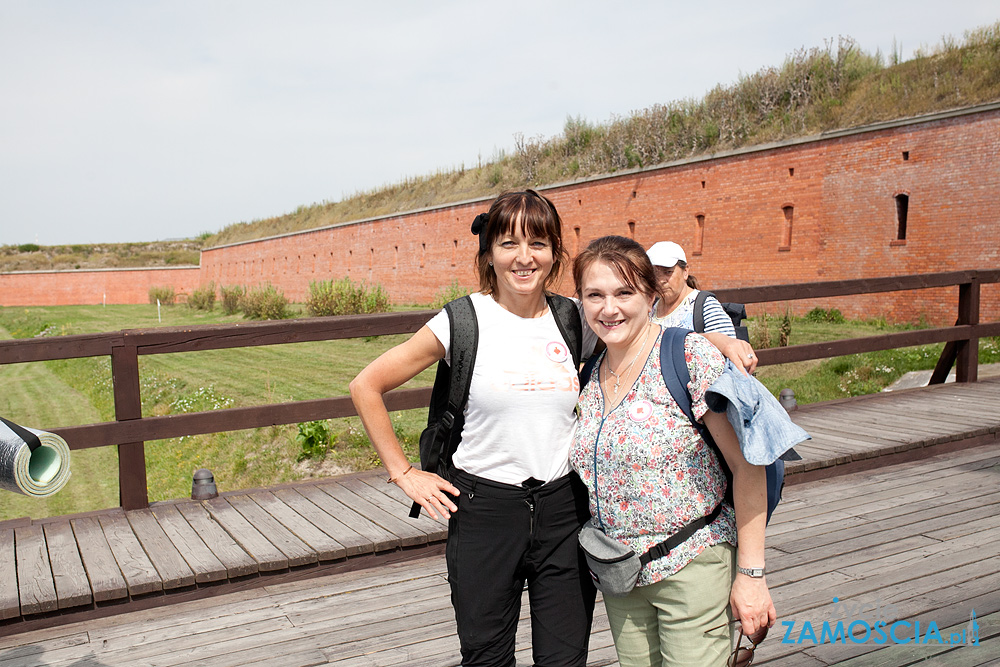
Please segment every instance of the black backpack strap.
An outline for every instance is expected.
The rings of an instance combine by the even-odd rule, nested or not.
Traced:
[[[722,508],[721,501],[711,513],[689,523],[666,540],[655,545],[640,557],[640,562],[643,567],[653,560],[664,557],[672,550],[685,541],[701,528],[710,524],[720,515]]]
[[[452,423],[455,416],[462,414],[468,401],[478,344],[479,332],[475,310],[470,297],[466,296],[446,304],[445,308],[449,315],[450,337],[450,373],[451,377],[448,404],[448,410]],[[445,424],[450,427],[451,423]]]
[[[469,296],[465,296],[448,303],[444,308],[448,314],[449,322],[451,363],[447,364],[442,360],[438,364],[428,417],[428,430],[436,424],[443,431],[440,438],[432,439],[433,444],[425,453],[423,433],[421,439],[421,465],[423,470],[435,472],[451,466],[451,459],[460,434],[453,431],[457,420],[460,428],[464,424],[463,417],[469,394],[478,345],[479,332],[475,309]],[[412,519],[419,516],[421,506],[414,501],[409,514]]]
[[[708,296],[715,296],[711,292],[703,291],[699,291],[693,304],[693,330],[698,333],[703,333],[705,330],[704,309],[706,300]]]
[[[570,350],[574,363],[574,368],[579,368],[582,355],[582,341],[583,335],[579,309],[576,303],[571,299],[559,295],[549,294],[545,296],[556,323],[564,339]]]
[[[32,452],[37,449],[42,445],[38,436],[17,424],[1,417],[0,416],[0,421],[4,424],[20,438],[26,443]]]
[[[585,362],[579,374],[580,386],[581,395],[586,386],[589,382],[593,373],[595,366],[599,365],[604,355],[604,349],[601,352],[593,355]]]
[[[749,342],[749,332],[748,327],[743,325],[743,321],[747,319],[746,309],[744,304],[727,302],[722,304],[723,308],[732,321],[737,339]]]

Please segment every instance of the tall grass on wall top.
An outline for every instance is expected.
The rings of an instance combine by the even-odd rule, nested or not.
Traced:
[[[879,51],[866,53],[850,36],[824,42],[822,47],[802,48],[787,56],[783,63],[740,76],[736,83],[716,86],[702,98],[667,101],[611,118],[606,122],[591,122],[581,117],[568,117],[562,134],[551,137],[516,135],[514,149],[480,157],[476,164],[405,179],[401,182],[357,194],[339,201],[304,206],[286,216],[232,224],[207,241],[209,245],[218,245],[487,196],[527,185],[543,185],[641,167],[753,145],[997,101],[1000,93],[1000,22],[967,32],[963,40],[945,38],[940,46],[918,51],[912,60],[903,62],[895,50],[889,59]]]
[[[310,292],[306,305],[308,312],[314,316],[325,316],[387,312],[390,307],[389,293],[379,284],[369,286],[362,282],[354,283],[348,277],[337,280],[314,281],[310,283]]]
[[[288,300],[277,288],[268,283],[264,285],[248,289],[240,301],[241,310],[248,319],[265,320],[285,319],[289,317]]]

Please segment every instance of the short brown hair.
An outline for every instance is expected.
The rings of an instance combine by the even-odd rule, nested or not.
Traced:
[[[485,236],[485,242],[481,243],[476,259],[477,270],[480,282],[480,291],[486,294],[493,294],[497,288],[496,273],[490,264],[491,250],[499,237],[514,232],[515,225],[519,221],[521,233],[526,236],[546,238],[551,245],[554,263],[551,271],[542,285],[546,290],[557,281],[568,256],[561,239],[561,219],[553,203],[547,198],[529,189],[524,191],[503,193],[491,205],[485,227],[480,233]]]
[[[601,237],[592,241],[574,260],[573,275],[578,298],[582,298],[582,277],[587,268],[596,261],[602,261],[612,266],[620,278],[631,288],[651,298],[660,294],[654,270],[644,248],[633,239],[614,235]]]

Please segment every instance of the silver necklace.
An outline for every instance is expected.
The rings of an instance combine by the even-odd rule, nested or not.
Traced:
[[[607,374],[609,373],[614,376],[615,380],[613,390],[613,399],[616,400],[620,389],[621,381],[621,376],[627,376],[630,372],[646,344],[651,327],[647,324],[646,331],[643,340],[634,357],[624,372],[620,375],[610,368],[610,356],[608,356],[605,366],[605,386],[608,382]]]

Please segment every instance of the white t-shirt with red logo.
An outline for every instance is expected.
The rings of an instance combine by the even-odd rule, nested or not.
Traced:
[[[551,312],[537,318],[522,318],[501,307],[492,297],[476,293],[471,295],[479,326],[479,341],[461,441],[452,463],[465,472],[499,482],[517,485],[529,478],[549,482],[569,473],[568,453],[577,427],[575,408],[579,393],[579,380],[572,356]],[[446,349],[445,362],[450,361],[450,333],[447,312],[443,311],[428,322],[428,326]],[[597,338],[582,319],[584,359],[592,353]]]

